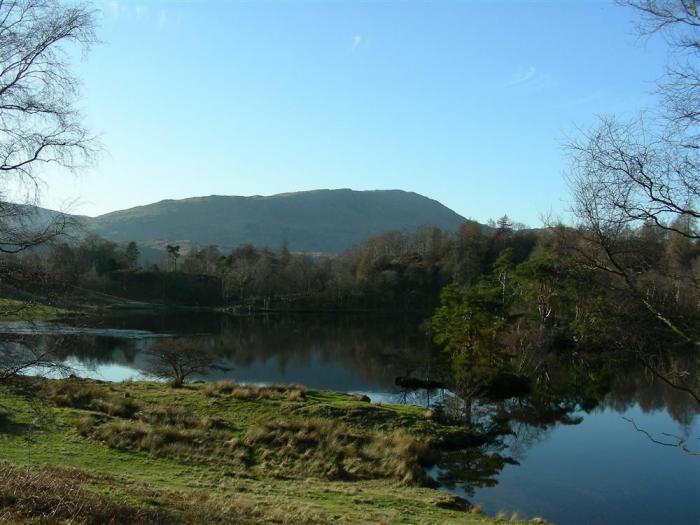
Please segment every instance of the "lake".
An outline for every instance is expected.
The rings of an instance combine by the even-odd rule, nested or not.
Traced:
[[[595,407],[566,414],[570,423],[535,421],[514,427],[515,435],[507,436],[495,451],[483,450],[486,455],[465,457],[450,477],[457,482],[443,487],[482,505],[489,514],[517,512],[522,519],[541,516],[556,524],[700,524],[700,458],[685,454],[677,448],[654,444],[622,417],[633,419],[638,427],[663,440],[664,432],[685,437],[690,449],[700,449],[700,428],[696,407],[685,394],[638,376],[640,372],[621,369],[611,388]],[[56,348],[64,359],[78,368],[80,375],[111,381],[143,378],[148,365],[148,348],[164,338],[188,336],[203,338],[221,357],[218,369],[206,375],[205,380],[231,378],[244,383],[299,383],[315,388],[367,394],[375,402],[427,402],[426,395],[402,392],[394,384],[395,377],[409,375],[428,376],[436,365],[438,350],[418,328],[419,320],[406,318],[353,316],[282,316],[236,317],[207,313],[186,312],[155,315],[113,315],[92,319],[80,319],[73,322],[1,323],[0,332],[10,337]],[[460,468],[468,466],[471,470],[460,479]],[[494,467],[493,457],[506,459]]]

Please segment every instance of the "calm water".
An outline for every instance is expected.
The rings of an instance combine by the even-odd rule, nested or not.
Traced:
[[[700,524],[700,458],[688,456],[677,449],[653,444],[622,418],[632,417],[639,426],[660,438],[664,432],[685,436],[690,447],[700,449],[700,428],[696,409],[685,396],[658,385],[645,385],[627,371],[620,371],[619,380],[598,406],[588,413],[574,413],[582,422],[572,425],[534,423],[515,427],[516,435],[508,437],[498,453],[512,459],[495,469],[448,489],[484,506],[488,513],[517,512],[521,518],[541,516],[557,524]],[[206,379],[232,378],[241,382],[272,383],[300,383],[316,388],[367,393],[375,401],[402,401],[404,396],[394,386],[394,379],[401,375],[427,375],[435,365],[435,349],[428,338],[417,330],[417,321],[406,319],[351,317],[336,318],[282,317],[239,318],[189,313],[178,316],[116,316],[79,322],[80,326],[61,323],[7,323],[0,325],[0,333],[58,348],[67,361],[78,366],[82,375],[108,380],[141,378],[148,363],[145,351],[162,338],[200,335],[221,357],[222,370],[209,374]],[[465,465],[482,464],[472,457],[464,460]],[[416,395],[408,400],[419,403],[426,401]]]

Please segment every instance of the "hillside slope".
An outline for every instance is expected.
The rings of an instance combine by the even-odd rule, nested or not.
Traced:
[[[367,236],[389,230],[403,230],[412,231],[423,225],[434,225],[445,230],[455,230],[465,219],[440,203],[415,193],[395,190],[359,191],[341,189],[308,191],[267,196],[213,196],[164,201],[85,219],[85,226],[91,232],[116,241],[134,241],[154,245],[162,243],[183,241],[201,245],[216,244],[226,248],[245,243],[276,248],[287,240],[290,249],[296,251],[327,252],[339,252],[359,242]]]

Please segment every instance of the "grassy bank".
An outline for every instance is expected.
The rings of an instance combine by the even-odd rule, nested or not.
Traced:
[[[34,321],[55,319],[67,315],[72,312],[67,310],[33,301],[24,301],[7,298],[0,298],[0,319],[6,321],[27,320]]]
[[[302,387],[246,387],[228,383],[188,386],[177,389],[149,382],[103,383],[85,380],[24,382],[0,389],[0,521],[21,522],[42,521],[104,523],[234,523],[400,523],[470,524],[495,522],[479,514],[464,501],[426,486],[424,467],[433,462],[436,446],[453,438],[456,429],[436,424],[418,407],[373,405],[343,394],[308,390]]]

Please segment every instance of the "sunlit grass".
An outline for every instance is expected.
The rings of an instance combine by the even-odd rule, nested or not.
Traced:
[[[456,503],[455,497],[423,486],[422,464],[430,462],[427,441],[432,432],[441,432],[419,407],[368,404],[345,394],[310,390],[297,386],[256,387],[234,395],[240,385],[190,385],[177,389],[150,382],[103,383],[86,380],[50,381],[31,398],[0,389],[0,405],[4,410],[0,425],[1,468],[7,473],[5,485],[0,484],[0,501],[10,493],[15,494],[12,504],[0,509],[0,520],[39,519],[43,506],[34,506],[28,494],[47,495],[46,488],[52,479],[69,512],[76,500],[85,497],[84,513],[114,512],[125,517],[144,516],[144,522],[191,523],[379,523],[473,524],[494,522],[489,518],[469,513],[467,504]],[[28,476],[12,476],[20,470]]]

